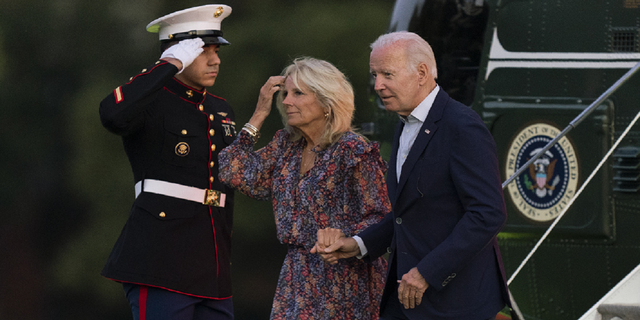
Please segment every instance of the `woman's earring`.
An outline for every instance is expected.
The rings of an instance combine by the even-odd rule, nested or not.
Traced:
[[[328,118],[329,114],[328,112],[323,115],[325,116],[323,117]]]

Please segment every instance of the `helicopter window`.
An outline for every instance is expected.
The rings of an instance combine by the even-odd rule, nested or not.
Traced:
[[[639,31],[634,28],[612,28],[611,49],[612,52],[640,52],[640,46],[638,42]]]
[[[438,76],[437,83],[453,98],[469,106],[473,103],[478,73],[484,41],[484,35],[488,19],[489,8],[485,0],[397,0],[388,32],[401,31],[405,30],[416,33],[429,42],[434,52],[438,69]],[[379,98],[376,94],[374,98],[379,108],[385,109]],[[370,77],[370,92],[373,92],[374,78]]]
[[[488,16],[488,6],[484,0],[426,0],[415,30],[410,30],[419,34],[429,42],[433,49],[438,67],[438,84],[443,87],[450,96],[466,105],[471,105],[474,99],[476,85]]]

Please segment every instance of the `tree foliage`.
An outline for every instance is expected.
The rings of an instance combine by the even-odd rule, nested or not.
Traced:
[[[0,127],[4,151],[0,165],[1,189],[0,258],[0,319],[129,319],[130,312],[120,286],[98,275],[126,219],[133,197],[133,178],[119,138],[108,133],[100,124],[97,107],[104,96],[159,57],[157,35],[145,32],[145,24],[164,14],[205,3],[198,1],[53,0],[44,3],[33,0],[5,0],[0,15],[0,105]],[[362,0],[352,1],[232,0],[224,2],[233,7],[233,13],[221,24],[226,37],[233,45],[221,49],[222,66],[218,81],[209,91],[228,100],[235,110],[239,127],[250,118],[256,103],[259,89],[269,76],[278,74],[296,56],[310,56],[331,61],[351,79],[356,93],[356,124],[371,120],[373,111],[368,92],[368,45],[386,30],[393,2],[380,0]],[[240,196],[235,214],[233,255],[234,301],[238,319],[267,318],[285,248],[276,241],[271,203],[254,201]],[[261,144],[265,144],[282,123],[275,110],[264,126]]]

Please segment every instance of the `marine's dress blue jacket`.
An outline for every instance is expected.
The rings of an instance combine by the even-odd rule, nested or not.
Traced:
[[[203,189],[213,189],[226,193],[226,206],[222,208],[153,193],[142,192],[134,201],[124,227],[102,272],[103,276],[121,282],[143,284],[199,297],[222,299],[231,297],[230,257],[233,201],[233,191],[218,181],[217,154],[232,142],[236,136],[233,110],[225,100],[183,84],[174,77],[178,70],[175,66],[161,60],[109,94],[100,104],[100,115],[103,125],[110,131],[121,136],[133,173],[131,190],[122,192],[133,192],[133,184],[144,179],[155,179]]]

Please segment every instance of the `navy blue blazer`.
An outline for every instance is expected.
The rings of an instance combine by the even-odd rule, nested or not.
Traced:
[[[375,258],[382,255],[390,248],[389,270],[395,270],[395,274],[389,274],[382,305],[387,298],[397,298],[397,280],[416,266],[429,285],[421,304],[414,309],[402,310],[411,319],[485,319],[495,316],[505,305],[509,304],[504,271],[496,237],[506,221],[506,211],[499,173],[496,146],[490,133],[476,112],[451,98],[444,91],[440,90],[403,166],[399,182],[397,181],[396,158],[403,122],[399,122],[396,128],[387,178],[387,185],[393,210],[382,221],[359,234],[368,250],[368,258]]]

